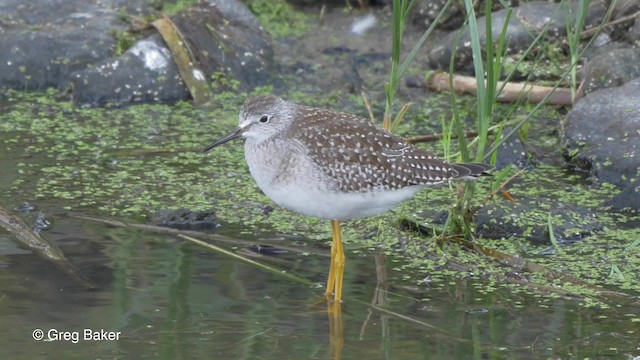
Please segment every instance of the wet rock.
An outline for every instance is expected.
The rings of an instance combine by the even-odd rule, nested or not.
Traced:
[[[73,99],[76,104],[98,106],[108,104],[119,105],[140,102],[173,102],[188,98],[189,94],[180,76],[176,65],[169,50],[159,35],[155,34],[148,38],[137,42],[120,57],[104,60],[86,69],[78,71],[72,74],[70,79],[73,87]]]
[[[640,77],[640,49],[613,49],[596,56],[585,65],[583,73],[583,81],[581,87],[581,95],[587,94],[600,89],[620,86],[636,78]]]
[[[214,230],[220,226],[216,219],[215,212],[211,211],[194,212],[189,209],[180,209],[176,210],[160,210],[153,216],[152,221],[160,226],[168,227],[185,230]]]
[[[335,73],[338,73],[337,77],[341,86],[347,93],[356,94],[363,90],[364,82],[360,74],[360,69],[364,67],[370,66],[376,61],[375,54],[365,53],[359,53],[355,50],[339,46],[326,48],[322,50],[322,54],[333,57],[336,65]],[[328,88],[332,85],[328,81],[335,82],[336,78],[321,77],[321,79],[316,79],[315,82],[323,88]],[[310,71],[299,75],[308,77],[310,81],[314,81],[311,77],[318,76],[317,72],[313,69],[309,69]]]
[[[233,0],[206,0],[205,2],[209,5],[215,7],[219,10],[223,17],[230,20],[255,29],[260,29],[261,26],[258,20],[248,8],[246,5],[239,1]]]
[[[640,211],[640,193],[639,186],[637,186],[637,181],[633,181],[636,183],[636,186],[630,185],[624,186],[621,193],[616,196],[611,200],[610,204],[613,209],[635,209],[636,211]]]
[[[495,167],[497,169],[502,169],[512,164],[518,168],[523,169],[532,166],[528,152],[521,138],[515,133],[510,139],[506,141],[499,147]],[[506,128],[502,130],[501,140],[504,136],[504,135],[510,132],[511,128]]]
[[[214,84],[218,91],[227,90],[233,81],[238,81],[240,90],[248,90],[271,82],[272,51],[268,37],[259,26],[257,21],[243,4],[233,1],[202,1],[171,18],[171,24],[178,29],[181,36],[180,42],[188,47],[191,58],[188,64],[200,80],[218,79],[222,80]],[[74,91],[73,100],[78,104],[101,105],[108,103],[118,105],[140,102],[166,102],[171,103],[188,97],[187,87],[182,80],[172,54],[165,42],[157,34],[138,42],[122,56],[108,59],[88,68],[74,73],[71,79]]]
[[[531,43],[534,37],[548,24],[547,37],[552,39],[563,37],[566,31],[564,11],[557,9],[559,4],[551,3],[544,1],[532,1],[515,8],[509,21],[506,41],[509,45],[508,54],[515,54],[527,48]],[[428,54],[429,63],[431,67],[442,69],[448,69],[452,53],[455,51],[456,55],[454,61],[455,71],[473,74],[473,68],[468,25],[463,31],[456,48],[459,31],[455,30],[444,36],[440,42],[432,47]],[[587,28],[599,24],[606,11],[604,5],[599,2],[591,2],[585,23]],[[493,39],[497,39],[501,33],[503,25],[506,20],[507,10],[501,10],[492,13],[492,33]],[[483,48],[486,42],[486,34],[484,30],[485,17],[478,17],[480,43]],[[578,3],[574,2],[570,5],[575,14]]]
[[[627,18],[629,15],[632,18],[626,22],[623,22],[619,24],[616,24],[616,26],[625,26],[625,24],[629,25],[634,19],[638,18],[634,16],[631,16],[640,10],[640,3],[636,0],[618,0],[613,4],[614,8],[612,12],[612,20],[620,20],[620,18]]]
[[[536,244],[550,244],[550,238],[548,228],[548,217],[550,212],[552,219],[552,226],[554,235],[558,243],[571,243],[582,239],[602,230],[603,226],[598,221],[595,214],[579,206],[555,201],[550,211],[546,213],[539,209],[539,200],[528,200],[522,199],[517,202],[502,202],[497,206],[489,205],[481,208],[474,219],[477,227],[477,234],[483,237],[496,239],[513,237],[511,236],[523,237]]]
[[[231,78],[238,81],[240,89],[246,91],[259,86],[270,84],[273,80],[272,74],[273,52],[270,38],[260,26],[255,18],[243,4],[238,1],[219,1],[199,2],[171,19],[182,35],[184,40],[188,43],[193,59],[200,70],[208,77]],[[224,84],[214,82],[214,86],[223,90]]]
[[[84,68],[91,64],[112,56],[116,40],[111,34],[129,27],[114,10],[102,8],[85,1],[59,1],[37,0],[32,2],[10,1],[0,3],[0,11],[3,15],[0,27],[0,66],[0,87],[5,87],[23,90],[44,90],[51,87],[61,89],[67,87],[69,75],[73,72]]]
[[[24,201],[15,209],[17,212],[23,215],[25,215],[30,213],[38,208],[29,203],[25,201]]]
[[[612,200],[613,207],[617,209],[624,208],[640,209],[640,77],[622,86],[595,91],[578,100],[564,121],[561,127],[561,141],[566,157],[577,166],[590,172],[596,181],[610,183],[619,186],[623,191]]]
[[[598,220],[594,213],[583,207],[570,203],[565,203],[554,199],[553,204],[549,210],[548,205],[552,203],[549,199],[537,198],[533,199],[521,198],[514,202],[503,201],[486,204],[478,210],[473,220],[476,226],[476,234],[484,238],[497,239],[506,239],[512,237],[524,238],[535,244],[550,245],[550,238],[548,227],[548,218],[550,213],[554,236],[558,243],[569,243],[576,242],[603,230],[603,226]],[[416,232],[428,237],[436,236],[441,230],[441,226],[446,223],[448,215],[447,211],[431,210],[421,211],[420,217],[428,220],[429,224],[435,224],[438,230],[417,223],[411,220],[402,219],[398,224],[400,229],[404,231]]]
[[[53,225],[52,221],[50,221],[47,215],[43,212],[38,212],[34,220],[33,225],[33,230],[35,234],[39,234],[42,230],[47,230],[51,229]]]
[[[637,47],[640,47],[640,19],[636,18],[633,25],[630,27],[626,34],[627,40],[633,45]]]
[[[282,75],[291,79],[296,84],[295,88],[302,89],[310,93],[339,91],[344,94],[359,94],[364,88],[365,78],[376,78],[380,75],[379,70],[385,67],[385,71],[390,54],[372,51],[360,48],[356,45],[342,45],[338,46],[332,45],[324,47],[318,46],[318,42],[325,41],[317,39],[318,34],[309,34],[309,39],[303,40],[305,44],[285,41],[279,44],[282,64],[280,70]],[[348,111],[353,111],[353,104],[347,96],[340,96],[337,100],[335,107]],[[351,41],[355,44],[354,38],[367,38],[370,34],[363,36],[355,36],[349,33],[343,40],[347,42]],[[358,104],[355,110],[363,110],[362,106]],[[307,58],[313,52],[314,59]],[[372,101],[375,106],[376,101]]]
[[[259,254],[271,256],[280,255],[289,252],[285,249],[269,245],[264,245],[257,244],[249,246],[249,250]]]
[[[124,20],[127,15],[145,15],[157,10],[150,0],[123,1],[119,0],[108,0],[95,3],[77,0],[61,1],[37,0],[27,3],[9,0],[0,3],[0,11],[3,15],[0,25],[0,47],[6,51],[0,52],[0,87],[28,90],[44,90],[51,87],[62,90],[71,84],[76,104],[102,105],[107,103],[119,105],[146,101],[171,102],[188,97],[187,89],[181,80],[166,44],[156,35],[141,40],[121,56],[113,57],[117,42],[115,34],[130,29],[130,24]],[[210,0],[199,2],[171,19],[195,58],[191,61],[204,72],[202,77],[205,82],[217,77],[230,84],[237,79],[241,91],[271,82],[271,48],[268,38],[251,12],[240,1]]]
[[[412,12],[412,23],[418,27],[426,30],[431,25],[447,2],[449,0],[423,0],[417,2]],[[464,9],[454,6],[450,6],[446,14],[444,14],[438,27],[442,29],[451,30],[459,28],[464,22]]]

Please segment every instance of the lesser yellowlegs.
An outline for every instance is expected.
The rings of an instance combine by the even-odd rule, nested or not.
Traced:
[[[294,104],[274,96],[258,96],[247,101],[239,115],[239,127],[233,132],[223,137],[206,148],[205,152],[236,138],[245,137],[245,157],[251,174],[262,191],[277,204],[285,208],[310,216],[331,220],[333,239],[331,250],[331,262],[326,293],[337,301],[341,300],[343,273],[345,260],[341,237],[339,221],[376,215],[388,210],[410,198],[424,187],[440,184],[453,179],[474,179],[490,169],[490,165],[479,163],[448,163],[375,125],[367,119],[346,113]]]

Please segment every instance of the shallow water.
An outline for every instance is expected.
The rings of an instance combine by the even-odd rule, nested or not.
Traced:
[[[0,350],[4,358],[44,358],[53,353],[58,358],[171,358],[272,359],[328,358],[338,332],[330,333],[330,318],[319,287],[303,285],[220,254],[210,252],[169,235],[112,227],[68,218],[60,213],[54,230],[47,234],[62,248],[81,273],[98,285],[97,290],[87,290],[46,261],[16,247],[6,233],[0,237],[0,284]],[[637,329],[619,327],[640,314],[637,306],[606,311],[581,308],[577,299],[551,299],[498,286],[492,289],[479,279],[450,279],[445,287],[416,286],[402,279],[396,259],[371,254],[355,256],[348,254],[344,301],[342,305],[343,344],[342,359],[417,359],[517,358],[524,359],[555,358],[622,358],[640,355]],[[319,283],[324,280],[328,261],[325,250],[301,239],[282,239],[283,245],[307,247],[318,254],[305,255],[289,252],[260,260]],[[85,340],[84,329],[119,332],[118,340]],[[78,340],[56,340],[56,332],[77,332]],[[45,341],[34,341],[31,334],[37,329],[43,330]],[[248,244],[258,242],[256,238],[244,238]]]
[[[243,168],[236,167],[240,147],[230,147],[205,160],[196,150],[214,139],[202,139],[200,124],[209,117],[192,108],[136,107],[119,110],[72,110],[68,104],[51,104],[48,99],[24,100],[7,106],[4,121],[15,121],[17,128],[0,134],[0,207],[13,210],[26,200],[48,215],[54,226],[42,235],[59,246],[80,275],[95,284],[96,289],[88,289],[57,266],[17,244],[15,237],[0,227],[0,359],[172,358],[269,359],[488,359],[593,358],[631,359],[640,355],[640,306],[635,298],[606,300],[607,307],[585,307],[585,298],[571,298],[469,275],[469,271],[436,273],[409,269],[407,257],[377,254],[373,245],[355,250],[347,237],[347,259],[343,305],[329,309],[322,296],[329,260],[326,242],[309,239],[325,236],[312,231],[318,227],[305,218],[296,218],[295,230],[278,235],[264,226],[279,221],[282,228],[287,217],[275,211],[266,218],[259,204],[265,204]],[[168,233],[109,225],[75,216],[90,215],[132,223],[145,223],[137,209],[160,209],[178,204],[188,207],[215,206],[223,225],[215,232],[228,238],[207,241],[308,281],[309,285],[191,243]],[[287,252],[260,256],[251,250],[256,244],[276,246]],[[85,329],[108,337],[96,340],[85,339]],[[31,225],[34,213],[20,216]],[[43,340],[33,340],[38,331],[42,330]],[[212,173],[223,174],[213,181]],[[141,206],[129,199],[141,199]]]

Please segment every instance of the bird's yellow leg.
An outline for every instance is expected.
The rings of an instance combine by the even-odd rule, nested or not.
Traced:
[[[339,222],[336,221],[337,227],[337,238],[333,241],[339,246],[336,250],[336,256],[334,260],[335,262],[336,271],[335,290],[334,295],[335,293],[334,299],[336,302],[340,302],[342,297],[343,278],[346,259],[344,253],[343,245],[341,237],[341,231]]]
[[[336,244],[335,239],[336,238],[335,233],[335,224],[338,221],[332,220],[331,221],[332,234],[331,255],[330,266],[328,278],[327,282],[327,286],[325,294],[328,301],[334,293],[336,275],[335,272],[335,260],[337,247],[334,245]],[[339,223],[338,226],[339,229]]]
[[[333,219],[331,222],[333,239],[332,240],[331,248],[330,267],[326,286],[327,286],[325,294],[329,301],[331,294],[332,296],[334,292],[335,280],[335,273],[334,262],[336,250],[335,243],[335,235],[333,235],[334,228],[333,223]]]
[[[345,259],[341,235],[341,230],[339,221],[335,220],[331,220],[332,236],[333,239],[331,249],[331,262],[327,284],[326,295],[328,299],[333,293],[335,301],[341,302],[344,267],[345,265]]]

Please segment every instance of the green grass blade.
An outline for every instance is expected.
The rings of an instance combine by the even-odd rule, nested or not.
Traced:
[[[436,17],[414,46],[400,66],[398,70],[398,75],[401,76],[406,72],[409,65],[415,57],[417,53],[422,47],[424,43],[439,23],[441,19],[446,12],[452,4],[453,0],[448,0],[443,7]]]
[[[529,113],[526,117],[514,125],[499,142],[492,146],[490,150],[486,152],[483,158],[486,159],[504,143],[510,139],[521,127],[533,117],[542,106],[546,104],[547,100],[553,95],[553,91],[560,86],[560,80],[554,84],[552,89]],[[600,25],[601,29],[606,24],[611,16],[613,9],[613,5],[611,5],[608,10]],[[570,66],[560,77],[560,79],[564,79],[573,70],[571,69],[577,65],[577,60],[570,65]],[[581,58],[588,49],[595,39],[597,37],[593,36],[581,52],[577,59]]]
[[[551,243],[558,253],[562,252],[558,242],[555,236],[552,223],[552,217],[551,213],[548,214],[547,225],[549,237]]]

